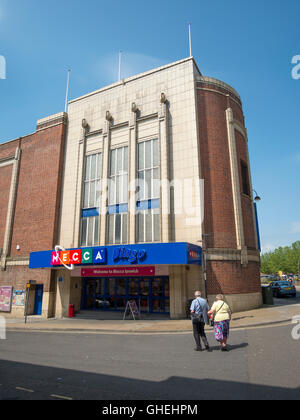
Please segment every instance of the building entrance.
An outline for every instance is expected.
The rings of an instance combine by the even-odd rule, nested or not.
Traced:
[[[136,300],[138,307],[140,307],[142,313],[151,313],[170,314],[169,285],[169,277],[143,277],[141,278],[83,278],[82,285],[82,295],[81,310],[87,310],[110,311],[124,311],[128,300]]]

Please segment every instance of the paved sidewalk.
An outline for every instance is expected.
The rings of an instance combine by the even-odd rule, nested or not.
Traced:
[[[191,321],[187,319],[183,320],[170,320],[166,319],[133,321],[129,320],[124,321],[120,320],[90,319],[80,319],[80,314],[76,317],[71,319],[53,319],[45,320],[40,318],[30,317],[26,325],[23,321],[11,319],[7,319],[7,330],[59,332],[102,333],[161,333],[180,333],[191,332]],[[259,309],[234,314],[231,324],[231,329],[258,327],[268,325],[273,325],[283,323],[289,323],[294,316],[300,316],[300,304],[295,305],[277,306],[265,306]]]

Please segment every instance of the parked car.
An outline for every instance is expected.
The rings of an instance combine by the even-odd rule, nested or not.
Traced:
[[[296,297],[296,289],[294,285],[287,281],[276,281],[271,283],[272,290],[273,292],[273,296],[278,298],[284,296],[289,296]]]

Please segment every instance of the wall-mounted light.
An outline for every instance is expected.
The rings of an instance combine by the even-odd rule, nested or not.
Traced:
[[[261,197],[259,196],[255,190],[252,191],[256,194],[255,195],[254,201],[256,202],[260,202],[261,201]]]

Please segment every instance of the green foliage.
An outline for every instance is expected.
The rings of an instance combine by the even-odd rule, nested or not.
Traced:
[[[300,262],[300,241],[297,241],[289,247],[281,247],[271,252],[266,253],[261,256],[261,272],[267,274],[275,274],[281,271],[284,273],[297,274]]]

